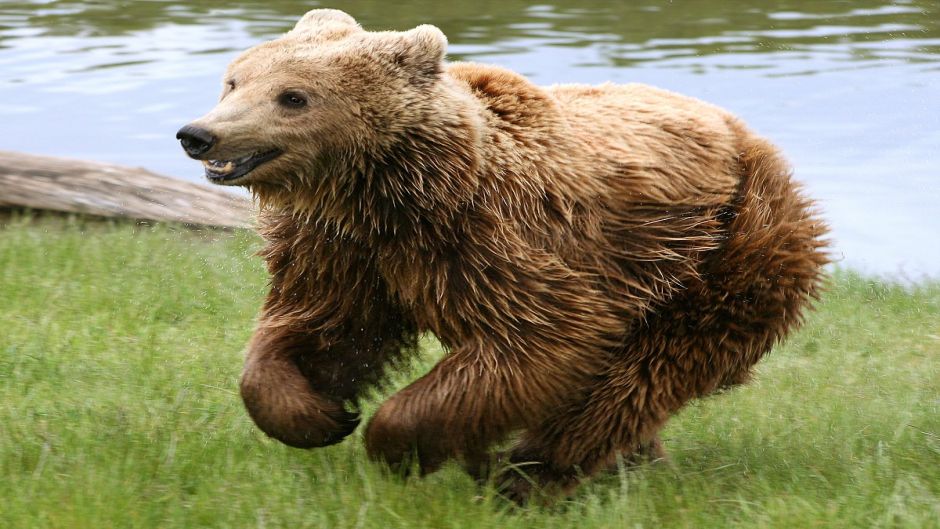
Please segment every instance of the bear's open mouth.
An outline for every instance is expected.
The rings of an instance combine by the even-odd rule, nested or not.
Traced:
[[[228,160],[203,160],[202,162],[205,168],[206,177],[213,183],[228,183],[244,176],[260,165],[275,158],[281,154],[280,150],[275,149],[259,153],[254,153],[236,159]]]

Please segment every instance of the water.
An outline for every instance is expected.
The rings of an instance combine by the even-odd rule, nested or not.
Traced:
[[[471,3],[357,1],[322,5],[343,8],[369,29],[408,29],[420,23],[436,24],[450,37],[450,58],[499,64],[521,72],[542,84],[566,82],[645,82],[705,99],[732,110],[783,148],[812,194],[820,199],[833,229],[840,263],[869,272],[911,278],[940,273],[940,1],[826,0],[652,0],[633,2],[479,0]],[[200,167],[183,156],[173,136],[178,127],[211,107],[219,93],[222,68],[243,48],[286,32],[303,12],[318,4],[307,1],[132,1],[0,1],[0,149],[76,157],[143,167],[188,180],[201,181]]]

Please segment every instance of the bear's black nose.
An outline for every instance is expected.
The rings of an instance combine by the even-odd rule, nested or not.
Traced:
[[[210,150],[217,140],[210,132],[204,129],[189,125],[181,127],[175,137],[180,140],[181,145],[189,156],[194,157],[201,155]]]

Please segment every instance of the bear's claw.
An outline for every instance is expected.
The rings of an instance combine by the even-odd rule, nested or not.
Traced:
[[[357,413],[344,411],[339,418],[333,417],[338,424],[338,429],[326,433],[320,444],[316,445],[320,447],[329,446],[338,443],[348,436],[357,428],[361,421],[361,416]]]

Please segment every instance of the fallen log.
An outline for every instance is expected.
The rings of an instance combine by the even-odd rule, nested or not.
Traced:
[[[254,223],[251,200],[225,191],[172,178],[143,169],[110,164],[5,151],[0,151],[0,209],[25,209],[86,214],[97,216],[178,222],[192,225],[226,227],[249,227]]]

